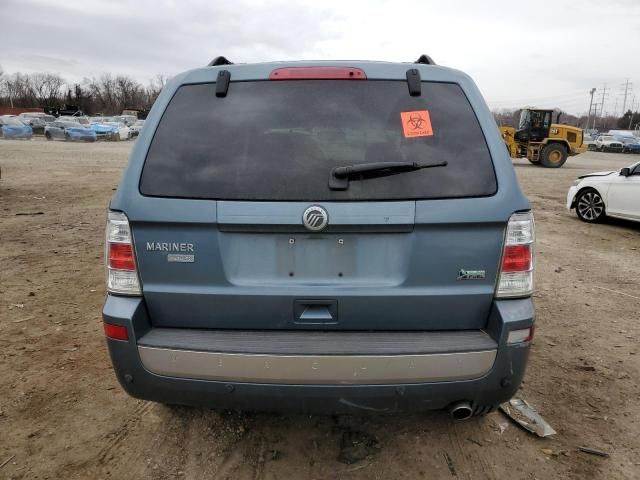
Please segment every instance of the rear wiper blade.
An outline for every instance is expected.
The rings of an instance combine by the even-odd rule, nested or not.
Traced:
[[[344,190],[348,188],[350,180],[361,180],[386,176],[429,168],[440,167],[447,166],[447,161],[436,163],[408,162],[384,162],[366,163],[335,167],[331,171],[329,177],[329,188],[332,190]]]

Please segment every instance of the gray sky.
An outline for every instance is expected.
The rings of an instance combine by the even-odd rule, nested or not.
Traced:
[[[635,86],[627,101],[627,109],[635,93],[636,106],[640,105],[640,0],[507,2],[501,1],[362,1],[333,0],[260,2],[255,0],[220,1],[122,0],[0,0],[0,63],[6,73],[52,71],[71,81],[107,72],[128,74],[145,83],[157,73],[170,74],[205,64],[219,54],[237,62],[249,62],[294,59],[361,59],[411,61],[426,52],[438,63],[463,70],[474,78],[492,108],[534,105],[545,107],[558,106],[574,114],[588,110],[590,88],[596,87],[598,101],[604,82],[609,89],[604,111],[613,112],[617,99],[617,114],[622,110],[623,84],[627,78]]]

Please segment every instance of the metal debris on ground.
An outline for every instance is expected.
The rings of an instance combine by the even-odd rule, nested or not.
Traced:
[[[514,398],[500,405],[500,410],[504,413],[517,424],[526,430],[539,436],[544,437],[556,434],[556,432],[529,403],[524,400],[518,398]]]
[[[578,447],[579,451],[593,455],[604,457],[609,457],[610,455],[609,453],[599,450],[587,447]]]

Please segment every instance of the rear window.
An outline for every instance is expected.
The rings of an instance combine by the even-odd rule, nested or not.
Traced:
[[[475,114],[461,88],[456,84],[423,82],[421,97],[410,97],[406,81],[297,80],[280,81],[231,82],[227,97],[215,97],[215,83],[180,86],[164,113],[149,149],[140,182],[142,195],[199,199],[309,201],[429,199],[486,196],[496,193],[496,179],[489,151]],[[398,162],[448,162],[447,166],[360,180],[351,177],[349,188],[340,192],[328,188],[329,173],[333,167],[374,162]]]

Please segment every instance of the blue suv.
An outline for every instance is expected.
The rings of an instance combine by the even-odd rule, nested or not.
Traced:
[[[436,65],[424,55],[415,63],[349,61],[234,64],[219,56],[207,66],[177,75],[164,89],[150,113],[110,206],[106,231],[107,299],[102,313],[113,369],[124,389],[134,397],[166,403],[237,409],[344,413],[411,411],[447,408],[457,420],[488,412],[513,395],[523,378],[533,332],[534,224],[528,201],[520,189],[510,159],[491,114],[473,81],[462,72]]]

